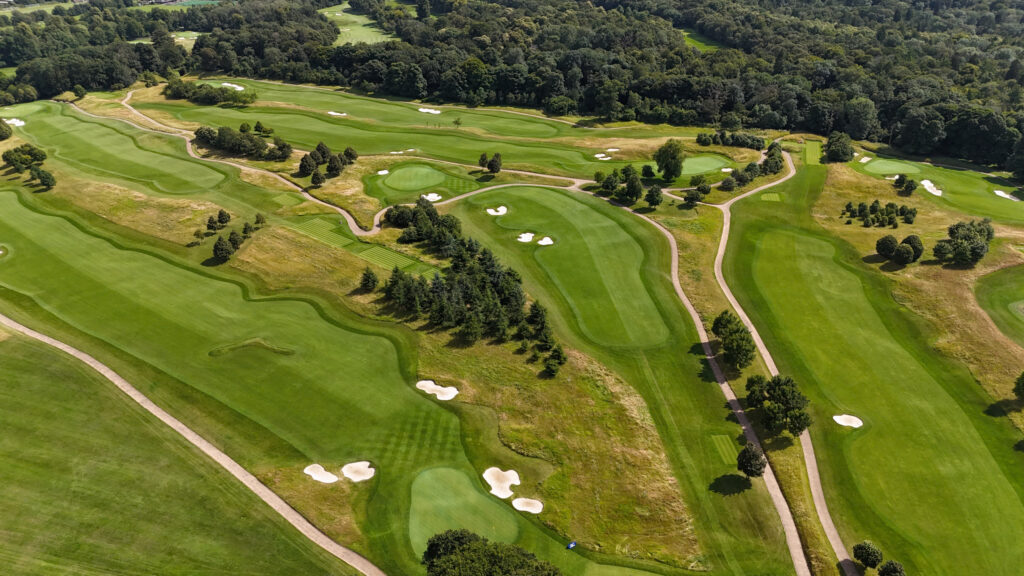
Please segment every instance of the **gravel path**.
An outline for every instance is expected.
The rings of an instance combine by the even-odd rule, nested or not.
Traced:
[[[674,289],[690,315],[698,332],[704,352],[722,392],[736,417],[748,441],[760,445],[759,440],[735,394],[715,358],[703,322],[682,288],[678,274],[678,246],[672,233],[648,216],[633,213],[657,228],[669,242],[672,254],[671,273]],[[722,210],[724,217],[723,230],[715,260],[714,271],[719,286],[739,317],[748,328],[763,359],[772,375],[779,373],[771,355],[753,324],[730,290],[722,275],[722,263],[729,238],[732,203],[780,184],[795,176],[796,170],[790,153],[783,152],[788,172],[782,178],[739,195],[722,204],[707,204]],[[380,231],[384,209],[375,214],[372,228],[365,231],[345,209],[312,196],[302,187],[278,174],[231,161],[201,157],[193,149],[190,132],[162,124],[134,109],[129,103],[132,91],[120,102],[134,114],[165,128],[173,135],[184,138],[189,156],[197,159],[230,165],[240,169],[270,175],[303,195],[306,199],[334,210],[344,218],[350,230],[359,237],[373,236]],[[859,576],[859,572],[849,556],[828,510],[821,483],[813,446],[809,433],[805,431],[800,437],[813,499],[820,522],[846,576]],[[764,480],[783,527],[791,557],[797,576],[812,576],[800,540],[793,516],[770,465],[765,470]],[[375,573],[348,562],[368,576],[384,574],[365,559],[331,541],[253,477],[249,475],[255,483],[296,516],[321,538],[345,552],[354,556]],[[569,186],[541,186],[591,194],[582,188],[589,180],[554,176],[518,170],[505,170],[505,172],[547,178],[557,178],[571,182]],[[486,187],[444,200],[439,205],[451,203],[489,190],[526,184],[509,183]],[[140,129],[158,133],[169,133],[139,125],[126,119],[118,119]],[[146,399],[147,403],[186,430],[182,425]],[[468,165],[428,158],[422,158],[436,162],[475,168]],[[81,113],[97,118],[114,119],[87,112],[72,104]],[[217,452],[248,476],[245,471],[221,452]],[[306,535],[330,552],[335,553],[313,536]]]
[[[367,576],[385,576],[385,573],[359,554],[336,543],[318,529],[244,468],[226,454],[158,406],[110,368],[91,356],[69,345],[31,329],[0,313],[0,323],[17,332],[53,347],[84,363],[109,381],[140,406],[176,432],[238,480],[307,538],[329,553]]]

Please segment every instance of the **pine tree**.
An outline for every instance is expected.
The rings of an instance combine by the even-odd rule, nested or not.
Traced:
[[[360,281],[360,289],[364,292],[372,292],[377,288],[379,281],[378,276],[367,266],[362,275]]]
[[[311,156],[311,155],[307,153],[301,158],[299,166],[298,175],[301,177],[305,177],[311,175],[318,165]]]
[[[350,147],[346,147],[343,153],[346,160],[350,163],[355,162],[358,158],[358,154],[354,148]]]
[[[478,163],[479,167],[484,168],[486,168],[488,164],[488,158],[486,153],[482,153],[479,159],[478,158]]]
[[[327,170],[327,175],[332,178],[340,175],[344,168],[344,163],[338,155],[331,155],[328,161]]]
[[[325,181],[324,175],[320,172],[319,167],[312,172],[311,183],[314,187],[320,187]]]
[[[495,153],[492,157],[487,163],[487,168],[490,173],[495,174],[500,173],[502,166],[502,159],[500,153]]]
[[[333,155],[330,149],[324,142],[320,141],[317,145],[315,150],[325,162]]]
[[[231,218],[230,214],[226,210],[220,209],[217,216],[217,221],[220,227],[222,228],[230,222]]]

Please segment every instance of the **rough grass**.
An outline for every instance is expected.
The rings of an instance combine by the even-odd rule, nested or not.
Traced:
[[[783,185],[784,204],[745,201],[739,205],[726,266],[726,277],[765,338],[783,372],[793,375],[811,398],[814,434],[830,508],[847,543],[872,538],[916,573],[953,574],[968,562],[992,573],[1013,573],[1022,550],[1014,543],[1024,531],[1024,514],[1017,479],[1024,464],[1013,448],[1020,435],[1006,423],[982,414],[989,401],[962,366],[949,360],[929,346],[932,337],[925,327],[892,299],[889,282],[861,263],[855,250],[820,230],[806,215],[824,187],[826,168],[805,167],[797,177]],[[846,412],[864,418],[867,427],[854,431],[831,424],[831,415]],[[968,539],[960,529],[971,525]]]
[[[5,465],[0,470],[6,496],[0,501],[1,557],[8,573],[24,575],[126,573],[151,570],[170,575],[212,571],[222,574],[283,574],[307,573],[354,574],[353,570],[321,552],[225,472],[79,362],[39,343],[0,331],[0,398],[0,414],[5,424],[0,450]]]

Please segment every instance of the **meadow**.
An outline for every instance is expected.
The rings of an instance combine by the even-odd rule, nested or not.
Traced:
[[[869,538],[882,544],[887,555],[904,563],[909,573],[958,574],[966,564],[992,574],[1014,574],[1022,552],[1016,543],[1024,533],[1024,490],[1018,480],[1024,468],[1024,456],[1013,449],[1021,434],[1007,422],[983,414],[991,401],[962,366],[929,348],[927,328],[891,298],[889,281],[860,261],[861,255],[817,226],[809,215],[825,181],[826,167],[802,166],[799,175],[778,188],[779,201],[763,202],[756,196],[738,203],[724,273],[784,373],[793,376],[811,399],[814,438],[830,510],[847,544]],[[831,416],[846,413],[862,418],[866,425],[857,431],[833,424]]]
[[[137,572],[143,566],[173,575],[213,571],[224,574],[293,574],[297,571],[349,575],[356,572],[312,545],[228,475],[170,430],[121,395],[110,383],[76,361],[41,343],[0,331],[0,385],[0,416],[6,424],[0,450],[4,463],[0,473],[7,497],[0,502],[1,558],[9,574],[85,574]]]
[[[982,277],[976,285],[976,296],[979,303],[985,310],[1001,331],[1024,348],[1024,267],[1016,266],[1003,269]]]

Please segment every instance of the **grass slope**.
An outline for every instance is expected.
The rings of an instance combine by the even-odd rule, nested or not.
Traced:
[[[976,296],[979,303],[985,310],[1003,333],[1024,347],[1024,266],[1015,266],[992,273],[981,278],[976,287]]]
[[[1012,450],[1020,435],[1006,423],[982,414],[989,401],[962,367],[931,351],[914,318],[892,300],[886,281],[859,263],[859,254],[815,226],[808,215],[824,182],[826,167],[805,167],[780,190],[783,202],[745,201],[738,205],[725,267],[726,278],[760,330],[783,372],[795,377],[812,400],[814,436],[829,506],[848,544],[868,537],[882,544],[887,554],[908,566],[908,573],[960,574],[965,564],[990,574],[1015,574],[1024,554],[1017,543],[1024,534],[1024,506],[1019,478],[1024,469],[1024,456]],[[867,425],[856,431],[834,425],[830,416],[843,413],[858,415]]]
[[[548,316],[571,338],[571,344],[589,352],[621,375],[645,397],[695,521],[705,556],[693,565],[729,574],[788,574],[792,570],[777,520],[761,483],[747,490],[735,472],[735,462],[722,456],[725,439],[735,447],[739,429],[728,420],[723,398],[702,361],[696,335],[664,272],[668,269],[669,245],[658,232],[629,214],[595,198],[549,189],[525,187],[493,190],[472,197],[450,209],[462,220],[465,230],[522,273],[529,293],[553,307]],[[524,230],[553,237],[555,244],[547,247],[517,242],[516,236]],[[510,213],[496,218],[486,214],[485,208],[506,204]]]
[[[5,425],[0,441],[0,480],[7,495],[0,502],[0,558],[10,574],[212,573],[225,574],[353,574],[357,573],[319,550],[225,472],[121,394],[110,383],[71,358],[37,342],[0,332],[0,417]]]

